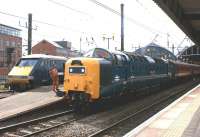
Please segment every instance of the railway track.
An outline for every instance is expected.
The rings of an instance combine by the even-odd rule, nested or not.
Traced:
[[[10,96],[15,95],[15,93],[11,91],[2,91],[4,92],[0,92],[0,99],[2,99]]]
[[[69,118],[67,114],[72,114],[73,112],[72,110],[64,112],[55,114],[56,115],[51,115],[32,120],[4,127],[0,128],[0,136],[5,137],[19,137],[36,136],[40,134],[38,133],[43,133],[44,131],[44,137],[46,133],[47,134],[48,134],[47,130],[53,129],[62,125],[66,125],[70,124],[69,128],[71,128],[71,123],[72,123],[75,121],[80,120],[80,118],[74,118],[76,117]],[[120,127],[121,123],[122,123],[130,119],[133,119],[142,113],[146,113],[144,112],[155,110],[154,107],[156,108],[158,104],[160,104],[167,101],[170,97],[170,99],[173,98],[179,94],[180,94],[184,89],[185,91],[187,86],[180,88],[176,93],[172,92],[169,96],[162,97],[159,101],[157,101],[151,105],[143,108],[138,111],[133,113],[133,114],[126,117],[120,118],[121,119],[117,121],[108,125],[104,128],[93,130],[93,132],[86,135],[92,137],[98,136],[109,135],[112,131],[117,129],[117,127]],[[61,116],[63,116],[66,115],[66,118],[63,120],[60,119]],[[76,124],[74,125],[78,124],[75,122]],[[87,122],[86,122],[87,124],[89,123]],[[63,136],[65,136],[64,133]],[[82,123],[84,122],[79,122]]]
[[[140,111],[135,112],[132,114],[119,120],[119,121],[113,123],[104,128],[97,131],[89,135],[89,137],[107,136],[113,136],[108,133],[110,133],[119,127],[120,124],[124,123],[133,118],[141,114],[146,112],[147,114],[150,111],[154,110],[155,108],[161,104],[163,104],[174,97],[179,95],[183,92],[184,88],[181,88],[179,92],[174,93],[166,97],[164,97],[152,104],[143,108],[143,109],[138,110]]]
[[[71,114],[75,111],[71,110],[67,110],[69,111],[66,111],[59,113],[43,117],[27,121],[15,124],[0,128],[0,136],[5,137],[26,137],[36,135],[38,134],[46,131],[60,126],[66,124],[70,123],[77,120],[76,118],[72,118],[63,120],[59,120],[59,117],[63,116],[67,114]]]

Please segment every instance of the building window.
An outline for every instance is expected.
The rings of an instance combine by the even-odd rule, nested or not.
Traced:
[[[9,46],[9,41],[5,40],[3,42],[3,46]]]
[[[4,40],[0,39],[0,46],[3,46],[3,41]]]
[[[19,37],[20,35],[20,30],[10,27],[6,26],[0,24],[0,33],[3,34],[14,36]]]
[[[15,46],[15,42],[13,40],[11,43],[11,46],[15,47],[13,46]]]
[[[2,62],[0,62],[0,67],[4,67],[4,63]]]

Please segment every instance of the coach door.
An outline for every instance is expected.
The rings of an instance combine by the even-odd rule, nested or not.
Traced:
[[[40,75],[42,83],[45,84],[49,83],[50,81],[49,71],[50,65],[50,60],[46,59],[47,60],[43,60],[40,65],[40,69],[41,71]]]

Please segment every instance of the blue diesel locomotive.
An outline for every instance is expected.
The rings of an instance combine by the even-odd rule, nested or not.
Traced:
[[[144,56],[136,55],[132,53],[116,51],[112,52],[101,48],[95,48],[86,53],[84,57],[76,58],[72,58],[67,61],[65,65],[64,78],[64,91],[70,96],[72,100],[83,103],[96,101],[100,99],[107,98],[124,94],[128,92],[135,92],[141,89],[149,88],[161,85],[177,79],[191,77],[196,76],[200,74],[200,66],[180,62],[172,61],[167,61],[163,59],[152,58],[148,56]]]

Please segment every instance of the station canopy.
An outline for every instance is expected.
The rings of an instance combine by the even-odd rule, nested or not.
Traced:
[[[200,0],[153,0],[176,24],[180,27],[179,28],[183,30],[186,34],[196,45],[200,46]]]
[[[197,46],[195,45],[190,47],[188,48],[187,48],[181,52],[181,53],[178,57],[179,59],[185,62],[195,64],[199,64],[200,66],[200,46]]]
[[[161,46],[154,43],[151,43],[146,46],[138,49],[134,52],[137,54],[145,56],[149,56],[155,58],[160,58],[170,60],[177,60],[176,56],[171,52],[163,47],[161,47]]]

